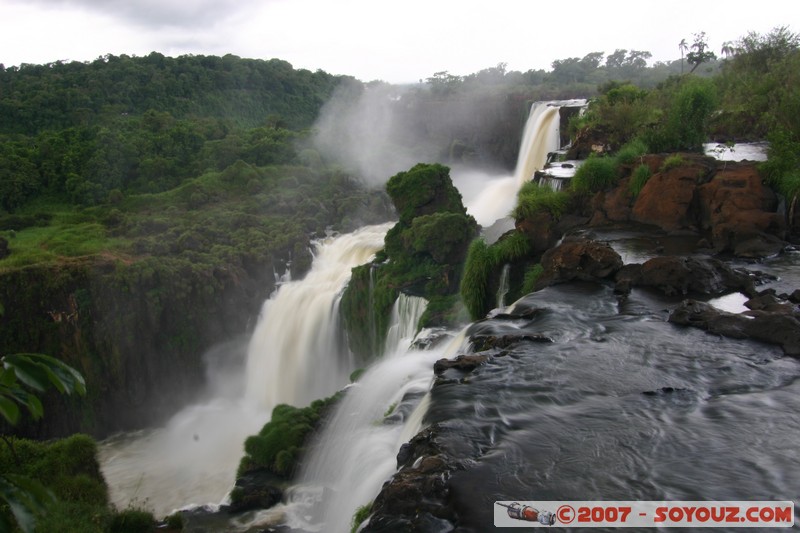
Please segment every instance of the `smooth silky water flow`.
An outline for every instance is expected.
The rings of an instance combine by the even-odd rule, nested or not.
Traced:
[[[354,266],[366,263],[380,247],[391,224],[364,228],[354,233],[317,242],[312,269],[303,280],[286,282],[265,303],[247,350],[245,371],[233,376],[237,393],[216,394],[212,400],[181,410],[165,427],[117,436],[100,444],[100,462],[116,506],[142,505],[161,517],[183,507],[223,504],[231,488],[246,437],[259,431],[278,402],[301,406],[343,388],[354,365],[346,348],[342,345],[337,302]],[[433,350],[417,350],[410,347],[425,300],[402,296],[396,304],[383,358],[361,377],[357,386],[352,387],[325,430],[288,504],[263,514],[266,521],[278,519],[326,531],[347,531],[354,509],[370,501],[394,469],[395,457],[400,445],[416,434],[430,399],[426,394],[432,382],[432,364],[438,358],[455,356],[464,338],[452,331],[453,340]],[[507,215],[514,204],[517,190],[546,163],[547,153],[559,149],[559,102],[533,105],[525,130],[515,175],[489,181],[482,174],[473,184],[471,199],[464,198],[469,210],[483,225]],[[325,486],[337,496],[324,502],[322,515],[307,508],[319,506],[319,496],[309,496]],[[453,176],[463,193],[467,187]]]
[[[668,302],[638,290],[622,301],[610,289],[590,284],[571,284],[537,292],[508,307],[503,315],[479,322],[429,351],[410,347],[425,301],[405,296],[397,301],[392,334],[382,357],[351,386],[322,431],[285,504],[251,517],[241,528],[260,523],[281,523],[311,531],[347,532],[355,509],[371,501],[396,468],[396,453],[424,424],[441,423],[443,440],[466,467],[451,476],[455,504],[467,532],[492,529],[494,500],[685,499],[799,499],[800,463],[796,446],[800,435],[800,367],[773,346],[712,336],[694,328],[679,328],[666,322]],[[352,366],[347,351],[325,358],[339,343],[336,303],[352,267],[366,262],[382,245],[388,225],[356,231],[365,249],[339,264],[330,261],[332,282],[313,281],[328,244],[318,245],[312,270],[304,281],[285,283],[266,304],[249,346],[245,395],[224,395],[180,412],[166,428],[113,439],[101,445],[101,461],[116,504],[124,508],[130,501],[148,502],[159,516],[189,504],[219,503],[231,488],[245,436],[258,431],[278,401],[302,405],[342,387]],[[432,388],[434,360],[464,352],[468,335],[547,335],[553,343],[521,343],[475,370],[467,383],[457,380]],[[515,176],[491,180],[464,197],[470,211],[484,226],[508,214],[520,186],[531,177],[522,153]],[[779,287],[796,288],[797,257],[790,256],[748,267],[782,273]],[[530,112],[537,139],[551,138],[557,112],[547,107]],[[638,262],[650,255],[623,237],[614,246]],[[298,294],[295,302],[277,303],[288,293]],[[325,301],[314,300],[317,292],[331,292]],[[320,283],[307,295],[305,284]],[[292,355],[279,357],[275,345]],[[544,154],[559,147],[547,142]],[[291,331],[292,342],[279,339]],[[301,324],[307,317],[315,326]]]
[[[174,510],[195,505],[222,504],[233,486],[236,470],[243,453],[243,443],[247,436],[257,433],[269,419],[273,407],[280,402],[303,406],[318,398],[328,396],[345,385],[352,366],[347,350],[339,350],[338,300],[353,268],[368,261],[383,245],[383,239],[391,224],[363,227],[355,233],[326,238],[315,243],[314,262],[305,279],[283,283],[264,305],[254,333],[247,348],[246,371],[224,376],[231,384],[209,401],[183,409],[163,428],[116,436],[101,443],[99,452],[102,471],[108,483],[112,502],[120,508],[136,505],[152,510],[156,516],[165,516]]]
[[[441,439],[467,467],[452,474],[451,483],[454,504],[466,531],[484,531],[492,526],[494,500],[798,500],[800,483],[800,364],[774,346],[710,335],[698,329],[674,326],[666,321],[668,302],[638,290],[622,300],[610,288],[588,283],[554,286],[527,296],[505,310],[511,317],[490,319],[471,325],[468,335],[545,335],[552,343],[519,342],[470,374],[468,386],[453,378],[433,389],[426,422],[442,424]],[[442,377],[458,377],[453,369]]]

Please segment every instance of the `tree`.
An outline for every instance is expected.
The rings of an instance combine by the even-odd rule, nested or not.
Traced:
[[[686,57],[689,64],[693,65],[690,74],[694,72],[701,63],[716,60],[716,55],[711,51],[709,49],[705,32],[701,32],[694,35],[695,40],[691,47],[692,51],[688,53]]]
[[[606,57],[606,67],[611,68],[619,68],[623,66],[628,51],[625,49],[616,49],[614,53],[610,54]]]
[[[735,49],[732,42],[731,41],[727,41],[725,42],[724,42],[721,49],[721,53],[725,56],[725,59],[727,59],[735,54]]]
[[[689,49],[688,43],[687,42],[685,38],[683,38],[680,42],[678,46],[681,54],[681,75],[683,75],[684,69],[684,55]]]
[[[20,417],[20,406],[26,409],[35,420],[43,416],[43,407],[39,398],[28,389],[41,393],[52,387],[64,394],[76,393],[83,396],[86,391],[85,382],[81,374],[76,370],[55,358],[41,354],[14,354],[0,357],[0,413],[9,424],[16,425]],[[0,499],[7,504],[19,528],[25,533],[33,533],[35,526],[36,516],[44,511],[54,500],[53,494],[38,482],[24,476],[2,473],[0,477]],[[0,531],[12,531],[12,524],[8,516],[0,512]],[[10,441],[3,437],[7,445],[11,447]]]

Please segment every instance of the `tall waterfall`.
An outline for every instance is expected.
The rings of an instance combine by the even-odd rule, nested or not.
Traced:
[[[237,376],[236,392],[182,410],[163,428],[102,443],[101,464],[115,504],[122,509],[134,503],[150,508],[159,516],[188,505],[221,502],[231,488],[245,437],[258,431],[269,418],[273,406],[283,402],[302,407],[345,386],[352,367],[348,350],[339,343],[338,302],[353,267],[366,263],[382,245],[390,224],[371,227],[316,243],[311,270],[303,280],[284,281],[262,308],[260,319],[247,348],[245,373]],[[432,364],[441,357],[453,357],[464,343],[463,334],[429,351],[409,348],[426,301],[404,295],[397,300],[383,358],[371,366],[349,390],[321,434],[285,511],[290,526],[336,532],[347,531],[355,508],[371,501],[395,468],[395,457],[400,445],[410,439],[420,427],[433,377]],[[483,226],[509,214],[519,188],[537,168],[544,166],[547,153],[558,148],[558,105],[537,104],[531,110],[515,175],[482,184],[468,208]],[[310,494],[321,487],[333,488],[333,497],[325,497],[323,523],[310,524],[302,507]]]
[[[464,194],[467,210],[483,227],[489,227],[497,220],[507,216],[516,204],[516,195],[520,188],[531,179],[535,171],[545,167],[548,153],[560,149],[560,120],[559,110],[563,102],[539,102],[532,105],[523,133],[521,147],[513,176],[506,176],[494,179],[477,187],[475,194]]]
[[[248,349],[246,396],[257,403],[260,407],[269,411],[280,402],[303,407],[316,399],[331,395],[347,383],[347,378],[353,369],[348,350],[339,342],[338,304],[342,291],[350,277],[351,269],[367,262],[374,253],[383,247],[383,239],[391,224],[366,227],[354,233],[327,239],[318,245],[311,269],[304,279],[285,283],[272,298],[266,301]]]
[[[530,181],[535,171],[545,167],[548,153],[560,149],[560,129],[559,110],[561,106],[550,103],[538,103],[532,106],[524,131],[514,175],[518,187],[522,186],[525,182]]]
[[[103,473],[109,486],[112,502],[120,508],[135,504],[151,509],[157,516],[164,516],[174,510],[194,504],[200,505],[221,503],[232,487],[246,437],[258,432],[269,418],[272,408],[280,402],[303,406],[318,398],[327,396],[346,385],[351,367],[346,350],[338,350],[337,302],[353,267],[367,262],[373,254],[383,246],[383,239],[391,224],[363,228],[353,233],[325,239],[315,244],[315,255],[311,270],[304,280],[284,282],[263,306],[259,322],[249,344],[245,375],[235,375],[236,387],[227,386],[227,394],[217,394],[208,402],[187,407],[173,417],[165,427],[111,439],[101,444],[99,452]]]

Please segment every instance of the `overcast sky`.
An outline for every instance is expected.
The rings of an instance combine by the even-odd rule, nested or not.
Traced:
[[[186,54],[222,55],[230,53],[243,57],[286,60],[299,68],[351,75],[364,81],[379,79],[393,83],[414,82],[442,70],[461,76],[505,62],[510,70],[549,69],[553,60],[585,55],[597,51],[610,53],[619,48],[651,51],[652,61],[679,59],[678,43],[684,38],[691,44],[694,34],[705,30],[710,47],[719,55],[723,41],[734,41],[751,31],[765,33],[783,24],[796,33],[800,19],[800,3],[796,0],[724,1],[650,0],[577,0],[547,3],[531,0],[409,0],[390,2],[379,0],[0,0],[0,62],[7,66],[68,60],[89,61],[106,54],[143,56],[154,50],[170,56]]]

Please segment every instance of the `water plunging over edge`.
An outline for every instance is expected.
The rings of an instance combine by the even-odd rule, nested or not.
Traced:
[[[117,436],[100,443],[99,458],[103,474],[108,484],[112,502],[121,509],[133,504],[150,509],[160,518],[177,509],[200,505],[217,505],[223,503],[235,480],[235,473],[243,452],[243,441],[250,435],[257,433],[269,419],[273,407],[281,402],[302,406],[315,399],[329,395],[345,385],[352,365],[347,353],[339,353],[333,340],[338,332],[338,300],[353,268],[368,261],[383,245],[383,239],[391,224],[364,227],[353,233],[324,239],[315,243],[314,262],[305,279],[284,282],[265,303],[248,348],[246,373],[239,379],[246,384],[245,392],[236,397],[216,397],[206,403],[189,406],[178,413],[162,428]]]

